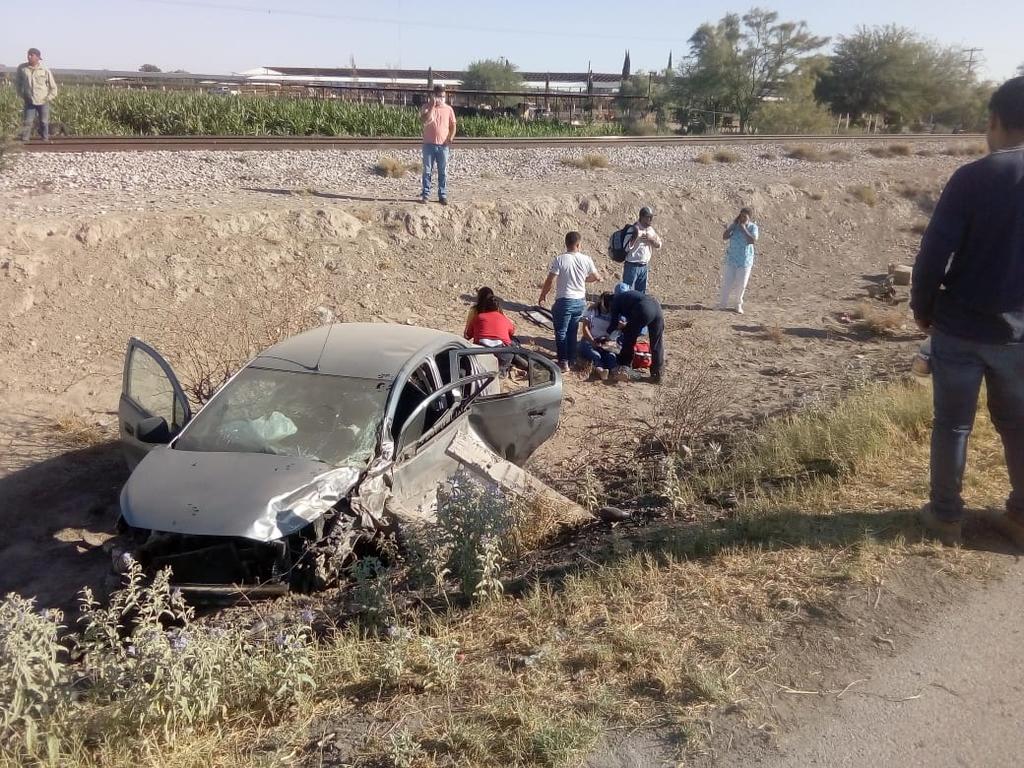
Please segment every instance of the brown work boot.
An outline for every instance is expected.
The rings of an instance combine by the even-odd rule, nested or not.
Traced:
[[[935,516],[931,503],[924,506],[919,513],[919,519],[928,534],[937,539],[945,546],[960,546],[962,542],[962,521],[953,522],[941,520]]]
[[[1024,520],[1019,516],[1015,516],[1009,512],[999,513],[992,512],[990,520],[993,527],[1001,534],[1008,539],[1019,549],[1024,551]]]

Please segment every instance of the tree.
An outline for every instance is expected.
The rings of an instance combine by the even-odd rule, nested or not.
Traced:
[[[145,73],[158,73],[162,71],[160,68],[155,65],[151,64],[143,64],[138,71]]]
[[[682,65],[676,92],[683,104],[701,103],[716,110],[722,108],[736,112],[739,116],[740,130],[744,132],[766,97],[778,94],[798,69],[802,59],[827,44],[828,38],[815,36],[810,33],[805,22],[780,22],[777,13],[754,7],[742,17],[729,13],[715,25],[704,24],[690,37],[690,59]]]
[[[820,134],[830,132],[836,120],[829,110],[815,99],[814,92],[820,78],[830,65],[826,56],[815,56],[805,60],[781,90],[778,100],[765,103],[758,111],[755,120],[757,130],[762,133],[779,135],[792,134]]]
[[[515,66],[506,60],[485,59],[472,62],[467,68],[465,76],[462,81],[461,88],[465,90],[488,91],[518,91],[522,89],[522,78]],[[505,97],[497,99],[500,103],[515,102],[514,98]]]
[[[625,55],[622,68],[621,78],[623,82],[629,79],[631,72],[631,67],[630,54],[627,48]]]
[[[1024,76],[1024,63],[1023,63],[1018,67],[1016,75],[1020,76]]]
[[[828,70],[819,82],[817,96],[831,105],[833,111],[855,115],[882,114],[887,121],[898,125],[915,120],[929,119],[936,114],[963,111],[968,103],[976,99],[977,81],[966,65],[963,51],[955,47],[945,47],[917,36],[912,30],[892,25],[872,28],[862,27],[853,35],[840,38]]]

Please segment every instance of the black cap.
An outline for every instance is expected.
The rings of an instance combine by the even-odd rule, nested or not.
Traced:
[[[653,217],[654,215],[652,208],[645,206],[640,209],[639,216],[641,218],[645,216],[649,216]]]
[[[41,53],[39,49],[37,48],[31,48],[27,51],[28,55],[35,55],[41,57]]]

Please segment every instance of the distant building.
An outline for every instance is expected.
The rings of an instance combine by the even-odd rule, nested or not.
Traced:
[[[426,88],[430,82],[450,88],[457,89],[466,75],[465,71],[435,70],[379,69],[281,67],[260,67],[237,73],[251,83],[270,82],[285,84],[291,82],[328,87],[358,86],[388,88]],[[578,72],[574,73],[556,72],[520,72],[524,90],[530,90],[569,93],[586,93],[590,84],[594,95],[610,95],[618,92],[622,79],[620,74]]]

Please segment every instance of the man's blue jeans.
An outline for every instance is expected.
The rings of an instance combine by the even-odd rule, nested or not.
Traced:
[[[585,301],[581,299],[558,298],[553,304],[552,313],[556,344],[558,362],[571,365],[576,361],[577,353],[578,325],[586,307]]]
[[[648,270],[648,264],[643,264],[628,262],[624,262],[623,269],[622,282],[630,286],[631,289],[646,294],[649,268]]]
[[[969,435],[972,431],[982,380],[986,384],[988,407],[994,427],[1001,437],[1012,490],[1006,504],[1007,513],[1024,520],[1024,344],[985,344],[947,335],[937,331],[932,336],[931,364],[933,380],[934,418],[931,445],[931,499],[934,515],[940,520],[954,522],[963,519],[964,503],[961,495]]]
[[[28,141],[31,137],[33,127],[37,114],[39,121],[39,132],[41,137],[45,140],[49,139],[49,104],[35,105],[27,101],[25,101],[23,110],[22,141]]]
[[[613,352],[606,348],[597,347],[587,340],[583,340],[579,342],[579,353],[582,358],[588,361],[594,366],[610,370],[617,366],[617,352]]]
[[[449,146],[434,144],[423,144],[423,151],[422,197],[429,198],[432,185],[432,167],[436,163],[438,171],[438,191],[439,199],[443,200],[447,198],[447,167],[449,156]]]

